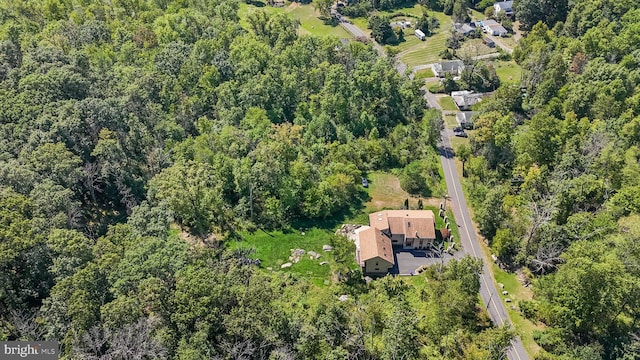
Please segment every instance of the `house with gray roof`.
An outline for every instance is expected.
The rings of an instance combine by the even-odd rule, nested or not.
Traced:
[[[459,109],[459,110],[464,111],[470,110],[472,106],[482,101],[484,94],[480,93],[476,93],[472,91],[456,91],[451,93],[451,96]]]
[[[505,15],[510,16],[514,15],[513,6],[514,1],[502,1],[494,4],[494,11],[495,15],[502,13],[507,14]]]
[[[456,118],[458,125],[464,129],[473,129],[474,125],[474,118],[477,113],[478,112],[468,111],[461,111],[456,114]]]
[[[460,60],[455,60],[453,61],[447,61],[433,64],[432,69],[434,73],[437,77],[444,77],[448,73],[454,76],[459,76],[464,69],[464,63]]]

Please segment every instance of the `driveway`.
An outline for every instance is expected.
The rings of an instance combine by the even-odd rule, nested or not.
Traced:
[[[394,257],[395,263],[394,267],[391,271],[392,274],[403,275],[411,275],[416,273],[416,269],[423,265],[445,264],[452,259],[458,259],[464,256],[463,251],[456,251],[452,255],[445,252],[442,257],[431,251],[423,250],[413,250],[403,249],[399,247],[394,247]]]

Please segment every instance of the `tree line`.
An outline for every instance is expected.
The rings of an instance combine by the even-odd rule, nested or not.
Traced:
[[[638,203],[637,180],[639,176],[637,125],[640,113],[637,100],[640,86],[637,32],[640,12],[632,1],[615,2],[583,0],[572,2],[559,12],[549,11],[522,24],[531,29],[514,50],[513,57],[523,69],[522,83],[518,86],[505,84],[497,90],[493,99],[482,103],[475,126],[477,131],[471,138],[470,154],[463,148],[468,178],[466,184],[480,229],[505,267],[522,271],[533,285],[535,296],[533,301],[519,303],[524,315],[549,327],[535,334],[536,341],[545,349],[538,358],[585,359],[635,359],[638,352],[640,281],[637,229]],[[519,12],[531,3],[524,1],[516,2],[516,16],[521,19],[530,14]],[[543,3],[555,8],[563,2]]]
[[[298,35],[298,23],[284,14],[253,13],[240,21],[238,1],[100,1],[82,0],[12,1],[0,1],[0,310],[0,340],[58,340],[62,345],[61,358],[224,359],[342,359],[347,358],[394,359],[399,357],[460,359],[500,357],[513,335],[508,329],[492,327],[485,314],[477,308],[480,262],[467,258],[434,268],[415,280],[385,278],[367,284],[357,270],[321,287],[302,276],[260,269],[249,250],[229,250],[224,242],[240,232],[291,227],[293,220],[317,221],[351,211],[367,199],[359,178],[374,170],[395,171],[405,176],[410,191],[422,194],[437,190],[439,179],[435,146],[443,122],[438,112],[426,109],[419,83],[399,76],[388,59],[380,59],[370,45]],[[344,263],[353,255],[352,243],[340,237],[334,239],[336,261]]]

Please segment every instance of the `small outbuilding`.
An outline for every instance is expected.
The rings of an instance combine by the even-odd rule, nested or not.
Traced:
[[[491,48],[494,48],[495,46],[495,42],[491,39],[485,36],[484,38],[483,36],[483,44]]]
[[[421,40],[424,41],[426,39],[426,35],[420,29],[416,29],[414,32],[415,36]]]

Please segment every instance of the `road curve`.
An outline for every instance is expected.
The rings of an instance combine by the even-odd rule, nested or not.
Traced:
[[[483,260],[483,272],[480,277],[480,295],[493,322],[497,325],[502,325],[510,323],[509,317],[500,294],[496,288],[492,279],[487,265],[482,255],[481,246],[476,235],[471,218],[469,213],[454,159],[454,154],[450,144],[449,135],[449,131],[445,128],[442,132],[442,137],[439,147],[441,160],[445,176],[451,207],[460,229],[460,240],[463,251],[464,251],[472,256]],[[524,348],[520,338],[516,336],[507,352],[508,358],[512,360],[528,360],[529,358]]]

